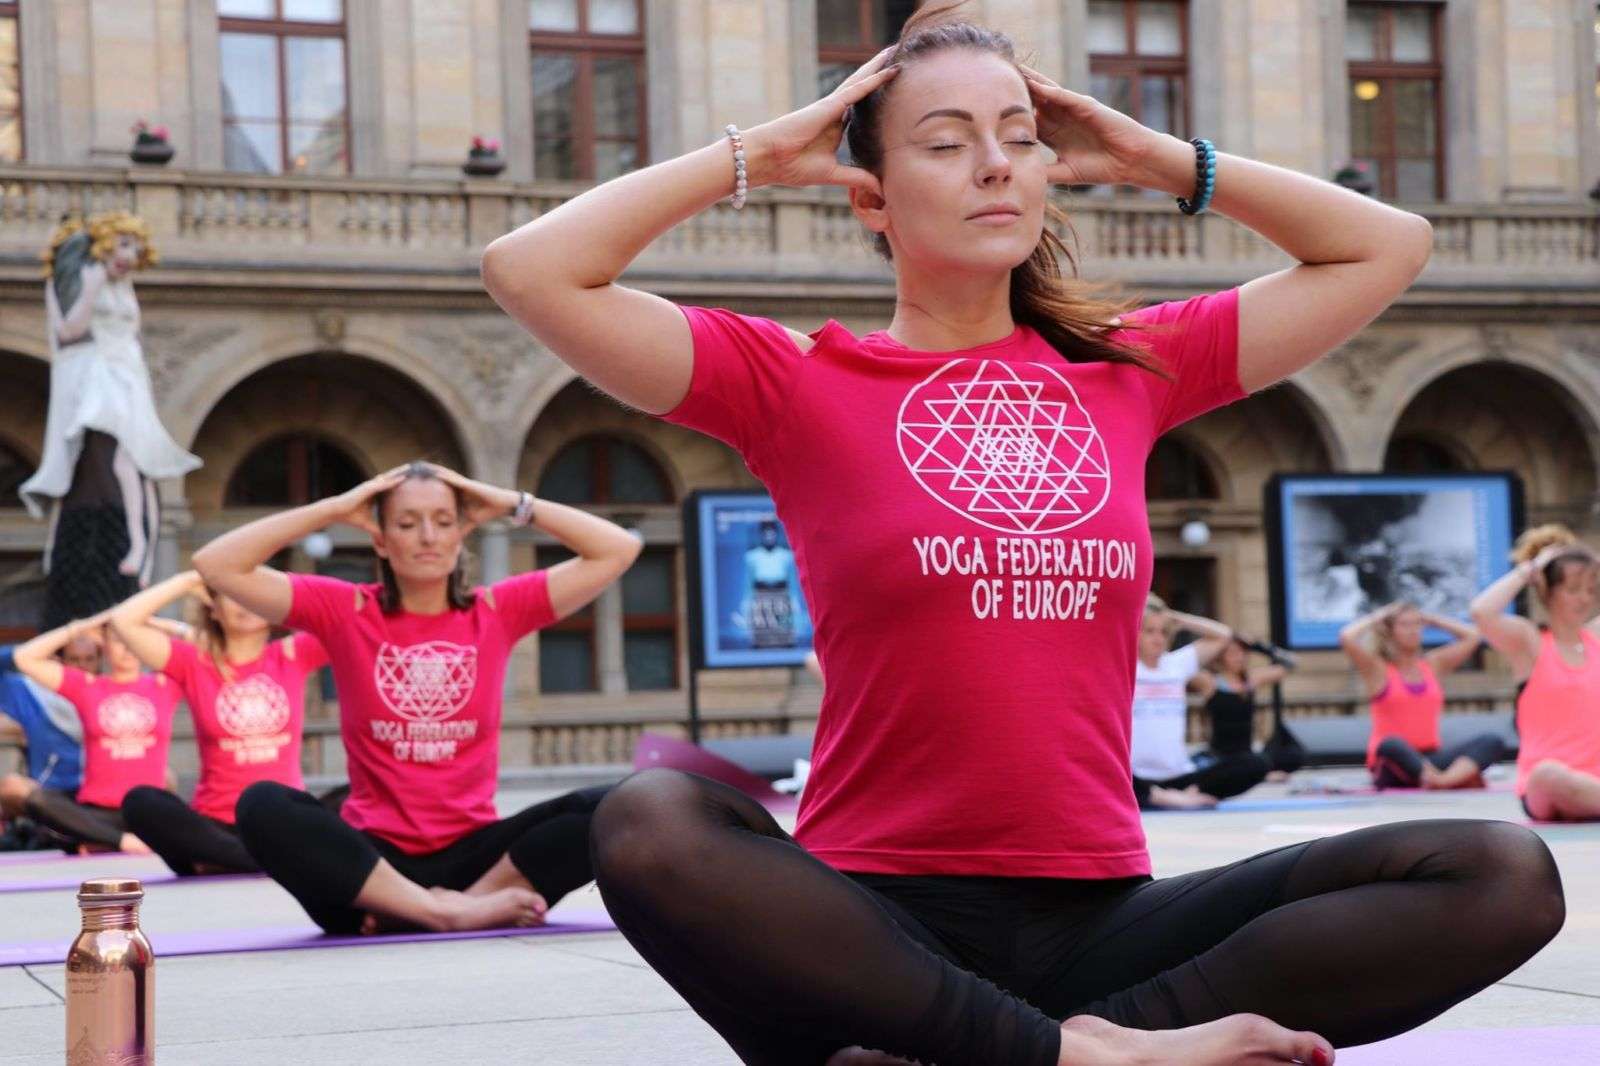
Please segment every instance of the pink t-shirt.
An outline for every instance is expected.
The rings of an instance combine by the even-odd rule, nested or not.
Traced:
[[[388,840],[410,855],[438,851],[471,831],[497,821],[495,805],[503,684],[508,656],[519,638],[554,621],[545,571],[533,571],[476,591],[473,607],[432,616],[380,611],[377,585],[357,585],[324,576],[290,575],[294,600],[284,624],[314,634],[327,650],[339,698],[342,738],[347,750],[351,792],[341,811],[346,823]]]
[[[304,785],[300,762],[306,679],[328,661],[319,640],[308,634],[298,634],[267,645],[259,657],[248,663],[229,662],[229,677],[224,677],[210,656],[188,641],[174,639],[164,673],[180,685],[193,717],[200,760],[200,774],[193,805],[199,813],[232,824],[239,793],[256,781],[271,780],[299,789]]]
[[[907,349],[880,332],[858,339],[836,322],[826,324],[803,355],[778,324],[721,310],[684,308],[695,341],[690,394],[665,418],[730,443],[769,489],[795,554],[827,683],[796,836],[814,855],[842,870],[880,873],[1105,878],[1147,874],[1150,866],[1130,778],[1130,717],[1137,631],[1153,567],[1143,486],[1146,461],[1156,437],[1190,418],[1243,396],[1237,376],[1237,291],[1231,290],[1138,311],[1128,318],[1171,327],[1136,334],[1174,374],[1174,381],[1124,363],[1070,363],[1025,326],[998,342],[940,354]]]
[[[75,706],[82,722],[84,738],[84,775],[77,797],[80,803],[117,808],[128,791],[140,785],[164,788],[173,721],[181,694],[179,687],[160,674],[142,674],[134,682],[118,683],[105,676],[90,675],[71,667],[64,667],[60,693]]]

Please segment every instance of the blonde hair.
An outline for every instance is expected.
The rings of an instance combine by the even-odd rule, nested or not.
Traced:
[[[1519,565],[1532,561],[1550,547],[1564,548],[1543,569],[1544,586],[1540,593],[1541,600],[1548,596],[1548,592],[1560,586],[1573,566],[1592,566],[1599,562],[1593,552],[1579,540],[1571,529],[1561,523],[1549,523],[1526,530],[1519,536],[1511,553],[1512,560]]]
[[[1167,604],[1161,597],[1151,591],[1147,595],[1144,609],[1144,613],[1148,614],[1153,613],[1166,613],[1169,609]]]
[[[148,227],[142,219],[125,211],[110,211],[89,216],[86,220],[81,216],[68,216],[63,219],[54,232],[46,249],[41,255],[46,277],[53,273],[55,258],[61,246],[74,236],[86,231],[91,239],[90,256],[99,262],[110,258],[118,236],[133,236],[143,244],[136,268],[141,269],[157,264],[160,257],[154,246]]]
[[[1395,662],[1395,650],[1393,640],[1394,623],[1398,616],[1408,611],[1421,611],[1421,605],[1411,600],[1399,601],[1399,607],[1381,622],[1377,629],[1377,649],[1381,658],[1388,662]]]

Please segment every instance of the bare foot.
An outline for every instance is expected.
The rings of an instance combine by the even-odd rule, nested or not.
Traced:
[[[1187,1066],[1261,1066],[1272,1063],[1301,1063],[1307,1066],[1332,1066],[1335,1055],[1331,1045],[1316,1034],[1290,1031],[1257,1015],[1240,1014],[1181,1030],[1145,1031],[1122,1028],[1102,1019],[1085,1016],[1073,1017],[1062,1024],[1062,1044],[1059,1061],[1064,1066],[1130,1066],[1134,1064],[1172,1063]]]
[[[432,890],[438,907],[436,916],[441,930],[469,930],[511,927],[531,927],[544,924],[547,907],[543,898],[529,889],[507,888],[481,895],[473,895],[445,890]]]
[[[1216,798],[1200,791],[1197,786],[1192,785],[1185,789],[1179,790],[1153,786],[1150,793],[1150,804],[1163,809],[1186,810],[1207,809],[1216,807],[1219,802]]]
[[[125,576],[134,576],[140,572],[144,549],[142,545],[135,551],[130,551],[129,555],[119,562],[117,569],[119,573]]]
[[[134,834],[124,832],[120,838],[118,850],[125,853],[140,855],[148,855],[153,854],[153,850]]]

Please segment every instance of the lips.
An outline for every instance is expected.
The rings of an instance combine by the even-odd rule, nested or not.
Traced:
[[[968,217],[968,221],[988,219],[999,220],[1017,218],[1022,214],[1020,207],[1007,203],[1002,203],[986,207]]]

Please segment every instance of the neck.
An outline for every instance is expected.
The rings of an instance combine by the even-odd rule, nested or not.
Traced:
[[[1139,654],[1139,661],[1144,665],[1151,668],[1155,668],[1159,667],[1160,661],[1164,652],[1157,652],[1152,655],[1143,653]]]
[[[443,614],[449,607],[448,580],[423,584],[415,584],[399,582],[400,608],[409,613],[424,615]]]
[[[262,630],[257,632],[239,635],[228,634],[225,639],[224,655],[230,660],[237,662],[249,662],[261,656],[270,636],[268,631]]]
[[[1390,660],[1393,665],[1401,669],[1414,665],[1419,661],[1421,657],[1418,651],[1413,650],[1411,651],[1397,651]]]
[[[1582,644],[1582,638],[1583,626],[1578,623],[1559,621],[1552,619],[1548,625],[1554,638],[1558,643],[1569,646],[1578,646]]]
[[[121,684],[131,683],[138,680],[140,676],[140,669],[136,666],[113,669],[108,675],[113,682]]]
[[[927,270],[902,263],[897,270],[897,294],[895,312],[887,332],[893,339],[912,349],[930,351],[954,351],[1002,340],[1013,332],[1016,326],[1010,307],[1010,272],[999,275]]]

